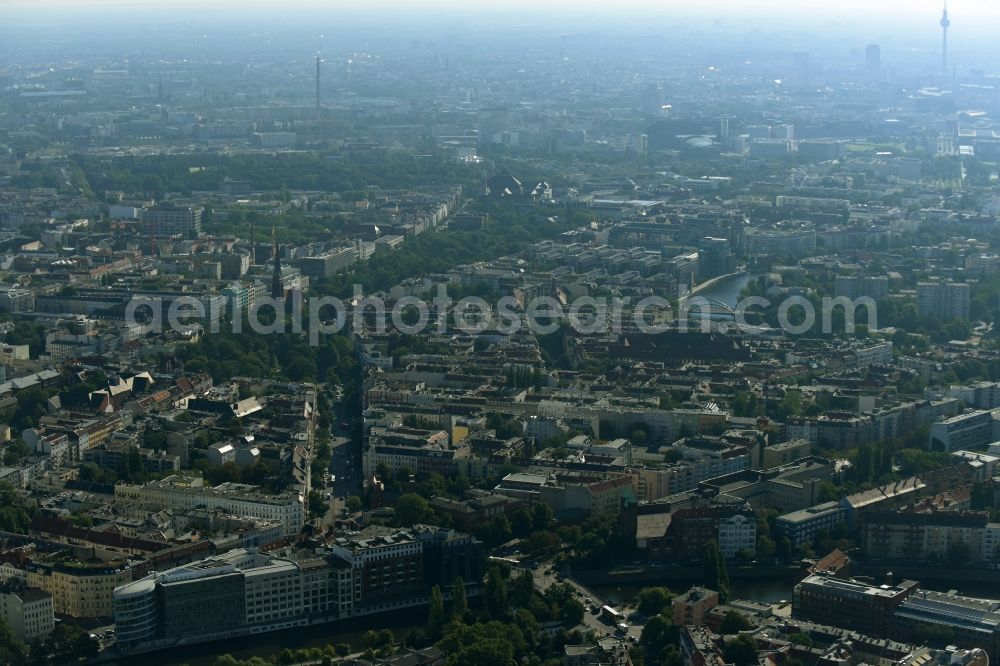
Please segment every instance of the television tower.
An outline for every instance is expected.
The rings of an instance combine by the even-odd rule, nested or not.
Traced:
[[[316,56],[316,64],[315,85],[316,89],[315,94],[315,101],[317,117],[319,116],[321,103],[320,83],[321,71],[321,59],[319,55]]]
[[[271,292],[272,298],[279,299],[284,299],[284,292],[282,280],[282,271],[280,257],[280,252],[277,238],[276,227],[272,226],[273,260],[273,266]]]
[[[947,0],[944,0],[944,5],[941,18],[939,22],[942,29],[942,75],[947,77],[947,72],[948,64],[947,60],[948,38],[948,29],[951,23],[948,15]]]

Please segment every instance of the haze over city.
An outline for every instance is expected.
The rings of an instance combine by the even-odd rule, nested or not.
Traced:
[[[286,0],[4,0],[0,6],[0,665],[301,666],[989,666],[1000,654],[1000,123],[999,4],[972,0],[747,0],[496,3]]]

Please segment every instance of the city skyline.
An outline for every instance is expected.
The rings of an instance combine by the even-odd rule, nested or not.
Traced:
[[[318,2],[311,0],[291,0],[278,10],[271,3],[255,0],[210,0],[204,3],[193,0],[178,0],[168,3],[161,0],[88,0],[84,3],[65,0],[42,0],[38,2],[10,0],[5,7],[12,15],[44,18],[47,11],[57,9],[73,13],[100,12],[128,12],[122,19],[146,15],[163,15],[187,7],[198,7],[204,17],[218,12],[242,11],[249,16],[291,16],[309,14],[316,16],[374,16],[372,12],[387,10],[409,14],[446,13],[453,16],[512,16],[514,12],[536,7],[520,0],[505,3],[503,7],[476,8],[449,0],[436,0],[422,4],[418,11],[412,4],[388,0],[377,0],[366,10],[359,10],[352,3]],[[875,2],[819,0],[805,7],[791,0],[762,0],[751,5],[733,0],[710,0],[696,5],[678,0],[655,2],[648,0],[625,0],[612,10],[599,4],[571,3],[566,0],[554,0],[541,9],[539,15],[555,18],[571,9],[575,15],[610,17],[640,14],[655,17],[686,16],[707,16],[714,18],[780,15],[797,21],[809,17],[828,19],[835,18],[852,20],[905,18],[908,22],[922,16],[940,15],[941,3],[929,0],[914,3],[903,0],[879,0]],[[972,23],[979,17],[995,17],[1000,11],[996,4],[975,0],[951,0],[951,15],[968,17]],[[60,17],[48,15],[49,20]]]
[[[224,666],[987,666],[1000,660],[1000,65],[995,35],[1000,5],[971,0],[665,1],[510,3],[213,0],[6,0],[0,17],[0,664],[15,666],[124,664]]]

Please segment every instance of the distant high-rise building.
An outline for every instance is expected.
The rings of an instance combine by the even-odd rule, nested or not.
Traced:
[[[651,83],[643,92],[640,104],[640,110],[644,113],[651,116],[655,116],[660,114],[663,104],[662,89],[659,84]]]
[[[783,139],[759,139],[752,142],[749,147],[749,153],[750,157],[758,159],[780,159],[788,156],[791,148],[790,141]]]
[[[299,258],[298,266],[302,274],[311,278],[321,279],[331,276],[353,264],[358,258],[358,253],[354,247],[343,247],[329,250],[315,256]]]
[[[480,110],[478,120],[479,144],[489,144],[494,143],[495,136],[504,132],[510,130],[512,121],[510,111],[505,108],[491,108]]]
[[[930,449],[946,452],[984,448],[996,439],[994,432],[995,424],[998,420],[993,417],[996,410],[973,410],[932,423],[928,440]]]
[[[200,207],[177,207],[164,205],[146,209],[142,214],[142,219],[145,224],[150,235],[180,235],[187,237],[200,233],[204,209]]]
[[[289,148],[295,146],[297,139],[297,132],[273,131],[275,132],[257,132],[253,133],[252,138],[254,142],[258,147],[267,148]]]
[[[889,281],[887,276],[849,276],[837,275],[835,279],[834,290],[837,297],[843,296],[852,299],[863,297],[869,297],[877,301],[886,298],[889,293]]]
[[[730,240],[726,238],[705,237],[699,243],[699,272],[701,278],[711,278],[730,273],[735,270],[736,257],[732,252]]]
[[[879,75],[881,70],[881,53],[880,46],[876,44],[871,44],[866,47],[865,56],[866,71],[868,75],[874,77]]]
[[[759,228],[748,228],[744,235],[745,251],[752,256],[798,257],[814,251],[816,247],[816,229],[783,230]]]
[[[945,1],[941,18],[939,22],[942,29],[942,75],[947,75],[948,63],[947,57],[948,41],[948,29],[951,23],[948,15],[947,2]]]
[[[321,74],[321,58],[317,55],[316,59],[315,92],[315,102],[317,117],[319,116],[321,108],[321,90],[320,86]]]
[[[250,181],[242,180],[235,180],[227,178],[223,180],[222,191],[224,195],[231,196],[247,196],[251,194],[252,190]]]
[[[968,283],[918,282],[917,287],[917,305],[918,313],[922,316],[929,316],[949,321],[956,318],[969,319],[970,289]]]

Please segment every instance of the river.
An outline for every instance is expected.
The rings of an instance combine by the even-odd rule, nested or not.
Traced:
[[[721,279],[702,290],[695,295],[719,301],[735,308],[739,300],[740,293],[749,282],[758,278],[762,274],[740,273]]]

